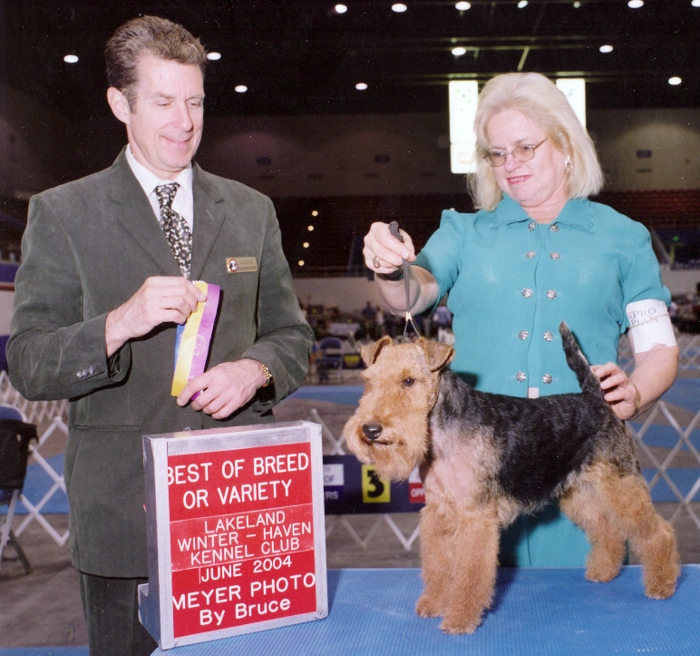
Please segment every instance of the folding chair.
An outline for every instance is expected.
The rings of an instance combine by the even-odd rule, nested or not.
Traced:
[[[17,556],[13,559],[18,559],[22,562],[27,573],[32,572],[32,567],[22,548],[12,530],[12,523],[17,502],[23,487],[26,474],[29,443],[31,439],[37,439],[37,430],[35,425],[27,423],[25,414],[15,406],[0,405],[0,505],[8,505],[8,510],[4,522],[0,528],[0,567],[4,560],[13,560],[4,556],[5,547],[9,544],[14,548]]]

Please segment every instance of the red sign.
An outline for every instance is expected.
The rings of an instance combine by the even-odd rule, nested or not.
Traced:
[[[296,443],[240,449],[168,456],[168,477],[174,638],[317,611],[310,443]]]

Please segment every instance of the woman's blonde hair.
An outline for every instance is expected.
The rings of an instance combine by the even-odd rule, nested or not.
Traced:
[[[489,149],[486,133],[488,123],[494,115],[505,109],[513,109],[519,111],[539,125],[545,132],[555,147],[570,158],[571,165],[568,171],[568,183],[567,190],[569,198],[584,198],[599,192],[603,185],[604,178],[593,142],[564,95],[551,80],[538,73],[509,73],[494,77],[485,84],[479,96],[474,126],[476,137],[476,174],[470,177],[469,185],[476,209],[494,210],[502,198],[502,192],[491,167],[484,158]]]

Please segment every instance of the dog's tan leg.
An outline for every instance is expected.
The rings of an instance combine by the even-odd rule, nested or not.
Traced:
[[[625,540],[613,518],[608,514],[606,506],[596,487],[584,480],[580,480],[560,500],[560,506],[567,516],[578,526],[584,530],[591,546],[586,565],[586,579],[597,582],[608,582],[618,575],[626,553]]]
[[[480,625],[483,611],[490,607],[493,596],[497,569],[499,527],[496,509],[489,505],[479,508],[459,509],[454,518],[454,531],[451,537],[451,569],[444,573],[444,583],[449,595],[440,628],[447,633],[454,634],[471,633]]]
[[[639,556],[644,569],[644,583],[647,596],[654,599],[667,598],[674,594],[678,577],[680,573],[680,562],[674,530],[671,525],[655,512],[646,483],[640,475],[631,475],[620,478],[610,467],[606,476],[602,477],[602,488],[606,495],[606,501],[616,514],[616,519],[623,533],[630,542],[631,549]]]
[[[420,537],[422,577],[425,585],[424,590],[417,602],[416,607],[417,614],[422,617],[433,617],[442,616],[445,610],[448,588],[444,581],[452,570],[451,561],[452,557],[451,550],[452,542],[450,538],[449,523],[441,518],[437,506],[429,501],[421,512],[421,518],[419,527]]]
[[[680,572],[680,561],[673,527],[655,512],[646,483],[641,475],[633,474],[623,476],[611,465],[599,462],[584,475],[585,480],[577,488],[591,490],[591,496],[586,503],[605,509],[607,518],[624,540],[629,540],[631,548],[639,557],[644,568],[644,581],[646,593],[650,598],[659,599],[670,597],[675,592],[676,582]]]

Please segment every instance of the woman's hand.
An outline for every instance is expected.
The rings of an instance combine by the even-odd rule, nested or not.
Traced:
[[[387,275],[392,273],[401,267],[404,259],[410,262],[416,260],[415,250],[410,236],[404,231],[400,229],[400,233],[404,238],[404,242],[399,241],[391,234],[388,223],[376,222],[371,225],[369,233],[365,236],[363,253],[365,258],[366,266],[374,272]]]
[[[593,365],[591,368],[594,374],[599,378],[606,402],[610,404],[613,411],[618,418],[625,420],[632,418],[639,412],[641,403],[641,395],[635,384],[619,366],[611,361],[603,365]]]

